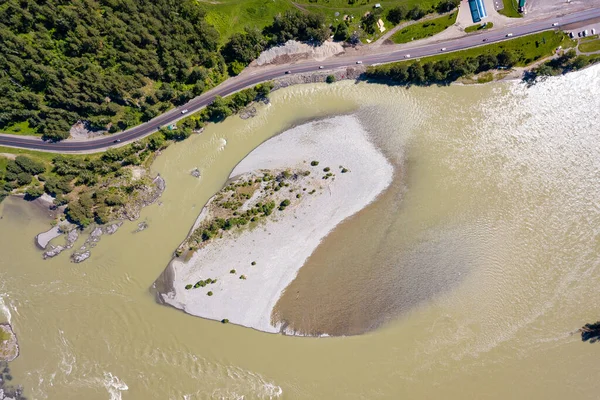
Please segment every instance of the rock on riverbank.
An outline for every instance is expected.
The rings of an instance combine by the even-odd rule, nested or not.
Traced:
[[[16,335],[13,331],[11,325],[7,323],[0,323],[0,361],[11,361],[15,359],[19,354],[19,348]]]

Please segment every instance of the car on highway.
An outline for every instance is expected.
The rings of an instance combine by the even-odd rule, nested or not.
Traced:
[[[483,41],[484,42],[488,41],[488,39],[486,38],[484,38]]]
[[[188,109],[185,109],[181,111],[181,114],[184,114],[188,112]]]
[[[117,139],[113,141],[113,143],[117,143],[121,142],[121,139]]]
[[[506,37],[511,37],[514,35],[512,33],[508,33],[507,35],[506,33]]]
[[[552,25],[554,28],[554,26],[558,26],[558,22],[554,22]]]
[[[323,69],[325,67],[323,66],[319,66],[319,69]]]
[[[364,62],[360,61],[356,61],[356,64],[361,64]]]
[[[444,51],[446,51],[446,47],[445,47],[441,48],[442,53]]]
[[[289,71],[285,71],[285,74],[291,74],[291,71],[287,70]]]
[[[406,54],[405,57],[406,58],[410,58],[411,57],[410,54]]]

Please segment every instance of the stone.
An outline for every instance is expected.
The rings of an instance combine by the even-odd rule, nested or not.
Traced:
[[[66,249],[65,248],[65,247],[58,245],[60,246],[54,246],[50,245],[51,249],[43,253],[43,259],[51,258],[56,256]]]
[[[71,258],[74,263],[80,263],[88,259],[91,255],[90,251],[88,250],[82,253],[77,253],[77,252],[72,254]]]
[[[19,348],[16,335],[12,329],[11,325],[7,323],[0,323],[0,361],[13,361],[19,354]]]

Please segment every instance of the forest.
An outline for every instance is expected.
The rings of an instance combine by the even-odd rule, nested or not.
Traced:
[[[184,103],[219,83],[228,76],[228,63],[233,65],[232,72],[251,61],[266,46],[292,39],[323,41],[330,33],[322,17],[291,11],[275,17],[272,24],[254,37],[249,35],[238,47],[233,40],[220,50],[218,32],[204,20],[204,10],[192,0],[7,0],[0,5],[0,92],[0,129],[24,123],[32,131],[50,140],[60,140],[68,137],[71,126],[79,120],[89,121],[89,128],[117,132],[151,119],[171,107]]]

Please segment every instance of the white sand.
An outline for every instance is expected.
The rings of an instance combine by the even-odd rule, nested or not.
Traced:
[[[232,172],[231,177],[260,169],[299,168],[321,173],[323,168],[330,167],[336,180],[323,180],[322,189],[313,195],[305,195],[298,205],[279,214],[277,218],[256,229],[243,231],[233,238],[218,239],[197,251],[188,262],[174,260],[171,265],[173,280],[171,293],[162,294],[163,301],[190,314],[216,320],[229,319],[230,322],[268,332],[278,332],[279,328],[271,324],[272,310],[283,291],[293,280],[299,270],[324,237],[338,224],[370,203],[391,183],[394,168],[369,140],[365,131],[354,116],[341,116],[296,127],[262,144],[247,156]],[[218,279],[217,283],[202,288],[185,290],[184,286],[207,278]],[[349,168],[349,173],[340,173],[339,165]],[[309,166],[312,160],[320,161],[318,168]],[[242,273],[247,280],[238,279]],[[213,296],[206,295],[209,290],[213,292]],[[229,272],[235,268],[235,275]]]
[[[343,46],[339,42],[325,41],[321,46],[313,46],[292,40],[291,40],[280,46],[276,46],[262,52],[254,63],[259,66],[267,64],[276,63],[278,58],[285,56],[299,57],[299,56],[321,61],[325,59],[344,52]]]

